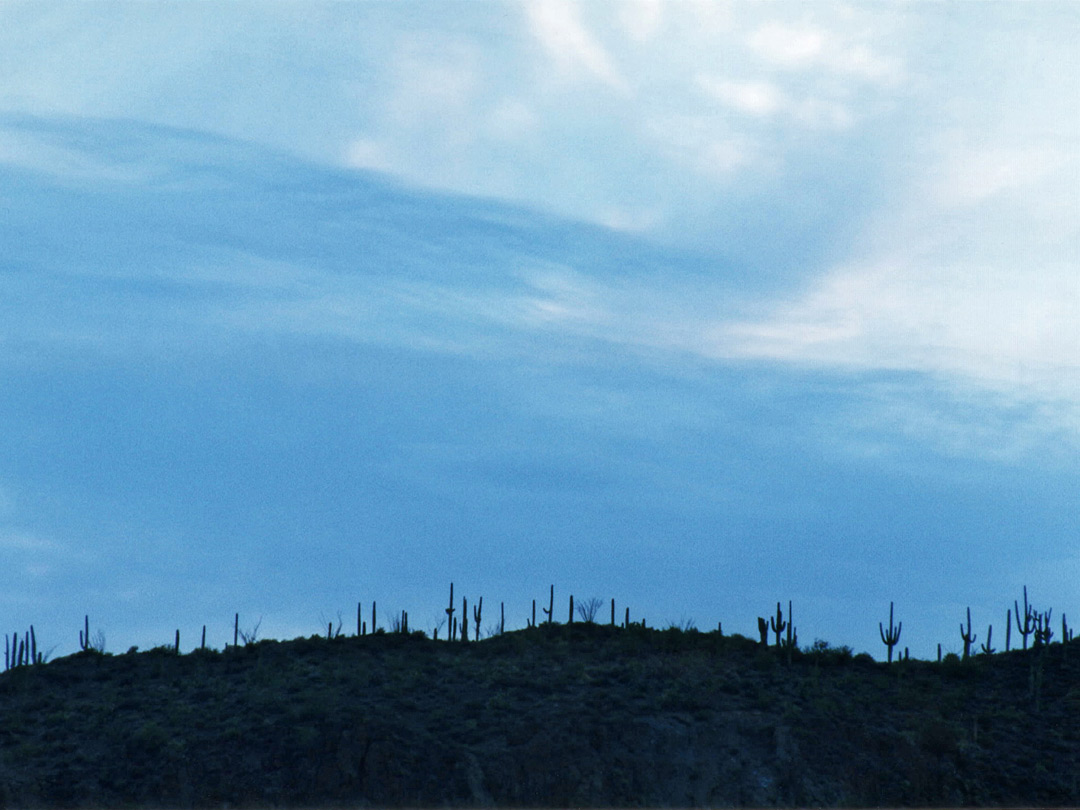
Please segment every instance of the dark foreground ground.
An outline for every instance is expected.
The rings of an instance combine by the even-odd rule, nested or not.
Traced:
[[[167,649],[113,656],[89,652],[0,674],[0,805],[14,807],[408,807],[995,806],[1080,806],[1080,642],[957,661],[881,664],[841,649],[787,654],[737,636],[578,624],[543,626],[466,644],[398,634],[275,642],[179,656]]]

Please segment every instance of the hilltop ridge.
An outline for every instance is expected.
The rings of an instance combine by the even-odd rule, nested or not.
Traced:
[[[13,807],[408,806],[784,806],[1075,805],[1080,803],[1080,736],[1075,719],[1080,703],[1080,647],[1076,643],[940,663],[911,660],[887,664],[821,643],[792,655],[736,635],[579,624],[538,626],[472,643],[433,641],[420,634],[380,633],[359,637],[296,639],[178,655],[168,647],[116,656],[86,651],[41,665],[19,667],[0,675],[0,804]]]

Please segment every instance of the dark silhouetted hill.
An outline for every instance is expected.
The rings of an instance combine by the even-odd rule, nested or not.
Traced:
[[[380,634],[330,640],[315,638],[177,655],[168,649],[114,656],[88,652],[0,674],[0,802],[9,807],[592,806],[757,806],[1078,805],[1080,798],[1080,648],[1075,644],[942,663],[910,661],[888,665],[823,646],[792,657],[737,636],[578,624],[542,626],[470,643],[432,641],[418,635]]]

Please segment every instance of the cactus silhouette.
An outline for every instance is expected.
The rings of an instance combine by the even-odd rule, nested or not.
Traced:
[[[971,633],[971,627],[970,606],[967,609],[967,624],[966,631],[964,624],[960,624],[960,632],[962,640],[964,644],[963,659],[967,660],[969,657],[971,645],[976,640],[977,636]]]
[[[1014,616],[1018,630],[1021,633],[1023,641],[1023,649],[1027,650],[1027,637],[1033,633],[1035,629],[1035,612],[1028,602],[1026,584],[1023,588],[1024,610],[1024,614],[1023,625],[1021,622],[1019,605],[1014,599]]]
[[[887,646],[888,652],[888,663],[891,663],[893,655],[893,649],[898,642],[902,627],[902,621],[894,627],[893,616],[893,612],[894,604],[890,602],[889,631],[885,631],[883,626],[879,621],[879,632],[883,643]]]
[[[780,602],[777,601],[776,616],[770,618],[770,624],[772,631],[775,635],[775,646],[779,648],[781,644],[781,632],[789,626],[784,620]]]

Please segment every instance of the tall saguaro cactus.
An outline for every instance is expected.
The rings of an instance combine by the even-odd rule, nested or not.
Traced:
[[[780,602],[777,601],[776,616],[770,618],[770,624],[772,631],[775,635],[775,645],[778,649],[781,645],[781,634],[783,630],[788,627],[788,623],[784,621]]]
[[[542,609],[547,618],[546,619],[546,623],[550,624],[553,619],[554,588],[553,583],[550,590],[549,603],[548,609],[547,607]]]
[[[1023,588],[1024,610],[1024,615],[1023,624],[1021,624],[1020,611],[1018,603],[1014,600],[1014,615],[1017,627],[1022,636],[1023,644],[1023,649],[1027,650],[1027,637],[1033,633],[1035,629],[1035,612],[1028,602],[1026,584]]]
[[[970,607],[968,607],[966,615],[967,621],[966,631],[964,624],[960,624],[960,634],[964,645],[963,654],[963,659],[968,660],[971,646],[978,637],[972,633],[971,626]]]
[[[888,654],[888,663],[891,663],[893,656],[893,649],[898,642],[902,628],[902,621],[894,626],[893,615],[894,607],[893,602],[890,602],[889,628],[887,632],[879,621],[879,633],[883,643],[887,646]]]
[[[474,606],[473,612],[473,616],[475,624],[474,640],[480,640],[482,605],[483,597],[481,596],[478,604]]]
[[[454,641],[455,637],[453,621],[453,614],[455,611],[454,605],[453,582],[450,582],[450,593],[449,606],[445,611],[447,615],[448,640]]]

